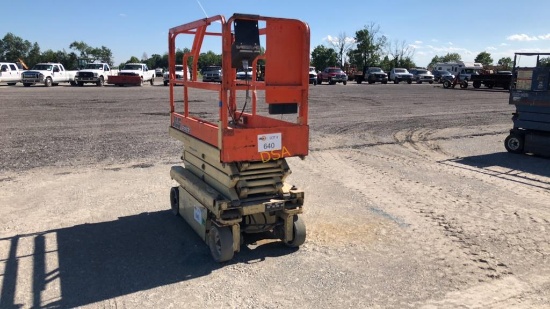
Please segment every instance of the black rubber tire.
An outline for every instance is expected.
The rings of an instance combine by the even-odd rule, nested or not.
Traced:
[[[79,82],[76,84],[80,87],[83,87],[84,86],[84,82]]]
[[[506,137],[506,138],[504,142],[504,145],[507,151],[511,153],[519,154],[523,153],[524,145],[524,136],[517,134],[511,134]]]
[[[26,87],[30,87],[31,85],[31,83],[23,83],[23,86]]]
[[[163,82],[164,86],[168,86],[168,81],[165,81]]]
[[[447,89],[451,87],[451,82],[448,80],[444,80],[443,82],[443,86],[446,90]]]
[[[322,84],[322,79],[318,79],[317,83],[320,85]]]
[[[387,84],[388,82],[387,81],[383,81],[382,84]]]
[[[343,85],[347,85],[347,81],[343,81]]]
[[[412,80],[410,79],[408,80],[407,81],[408,84],[412,84]]]
[[[395,79],[394,82],[394,84],[399,84],[399,80],[397,79]]]
[[[228,261],[232,259],[234,254],[233,247],[233,237],[231,229],[229,226],[219,227],[212,223],[211,228],[208,235],[209,239],[209,245],[212,257],[217,262],[223,262]]]
[[[293,227],[293,240],[284,244],[287,246],[290,247],[298,247],[304,243],[306,238],[306,227],[304,222],[301,218],[301,217],[296,215],[294,218]]]
[[[466,81],[462,81],[460,84],[460,88],[461,88],[463,89],[468,88],[468,82]]]
[[[51,87],[53,83],[51,78],[49,77],[46,78],[44,83],[45,87]]]
[[[152,77],[150,81],[150,85],[153,86],[154,85],[154,81],[155,77]]]
[[[104,85],[104,77],[102,76],[100,76],[97,83],[95,84],[99,87],[103,87]]]
[[[171,210],[173,214],[177,216],[179,213],[179,187],[172,187],[170,190],[170,198]]]
[[[362,82],[362,80],[358,79],[356,81],[357,84],[361,84]]]
[[[433,84],[433,81],[429,81],[429,84]]]
[[[477,89],[481,87],[481,82],[479,81],[474,81],[473,83],[473,87]]]

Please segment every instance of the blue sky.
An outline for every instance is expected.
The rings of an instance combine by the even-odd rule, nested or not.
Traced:
[[[412,1],[361,1],[247,0],[203,0],[155,1],[97,0],[91,1],[41,0],[19,0],[15,1],[2,1],[2,17],[0,21],[0,37],[10,32],[26,40],[39,43],[42,51],[49,49],[70,51],[69,46],[73,41],[83,41],[93,47],[106,46],[112,50],[116,65],[134,56],[140,58],[145,54],[149,55],[167,53],[167,32],[169,28],[209,16],[224,15],[227,19],[234,13],[247,13],[267,16],[299,19],[308,23],[311,30],[311,49],[319,45],[331,46],[326,40],[344,33],[353,38],[355,32],[372,23],[380,26],[380,33],[386,36],[390,42],[403,42],[415,46],[414,59],[417,65],[426,66],[435,55],[444,55],[449,52],[459,53],[464,61],[473,61],[477,54],[483,51],[489,52],[496,63],[502,57],[513,57],[513,52],[550,52],[550,1],[538,0],[511,1],[507,0],[449,1],[422,0]],[[212,50],[219,53],[221,40],[206,41],[202,51]],[[181,39],[177,47],[191,47],[188,43]]]

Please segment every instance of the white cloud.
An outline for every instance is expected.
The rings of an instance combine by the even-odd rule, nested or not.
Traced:
[[[526,34],[515,34],[507,37],[506,39],[512,41],[535,41],[539,39],[535,36],[530,36]]]
[[[550,32],[549,34],[541,35],[540,35],[536,37],[542,40],[550,40]]]
[[[413,44],[417,44],[418,45],[423,43],[423,42],[418,40],[413,42],[415,43]]]
[[[448,42],[448,45],[455,45],[451,42]]]
[[[496,50],[498,49],[492,46],[488,46],[490,47],[486,47],[486,50]]]
[[[339,38],[338,37],[334,37],[328,34],[326,38],[323,38],[323,40],[333,44],[338,44],[339,40]],[[352,37],[345,37],[344,40],[347,43],[354,43],[355,41],[356,40]]]
[[[506,43],[501,43],[500,46],[508,46],[508,44]]]

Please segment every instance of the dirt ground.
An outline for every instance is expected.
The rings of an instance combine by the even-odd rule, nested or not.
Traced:
[[[208,248],[184,221],[169,212],[170,166],[180,164],[181,144],[168,136],[168,89],[157,80],[156,86],[126,87],[0,87],[0,308],[441,308],[550,308],[550,159],[529,155],[507,154],[502,143],[512,126],[508,92],[494,89],[446,89],[434,84],[319,85],[310,87],[310,153],[305,160],[287,159],[293,172],[288,181],[306,191],[304,218],[308,234],[305,245],[293,250],[272,239],[251,239],[229,263],[213,263]],[[204,116],[216,117],[217,97],[211,93],[193,95],[193,107]]]

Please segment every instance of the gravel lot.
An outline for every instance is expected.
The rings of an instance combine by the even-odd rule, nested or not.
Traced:
[[[445,308],[550,308],[550,158],[508,154],[502,144],[512,125],[507,91],[483,89],[445,89],[435,84],[318,85],[310,87],[310,155],[304,160],[291,157],[288,161],[293,173],[288,180],[306,192],[305,219],[308,231],[307,241],[299,250],[287,248],[273,239],[249,239],[232,261],[220,265],[212,261],[208,248],[182,219],[169,212],[170,167],[178,163],[182,145],[168,136],[168,90],[158,78],[155,86],[131,87],[16,87],[0,86],[0,308]],[[216,117],[217,95],[196,93],[192,105],[202,115]]]

